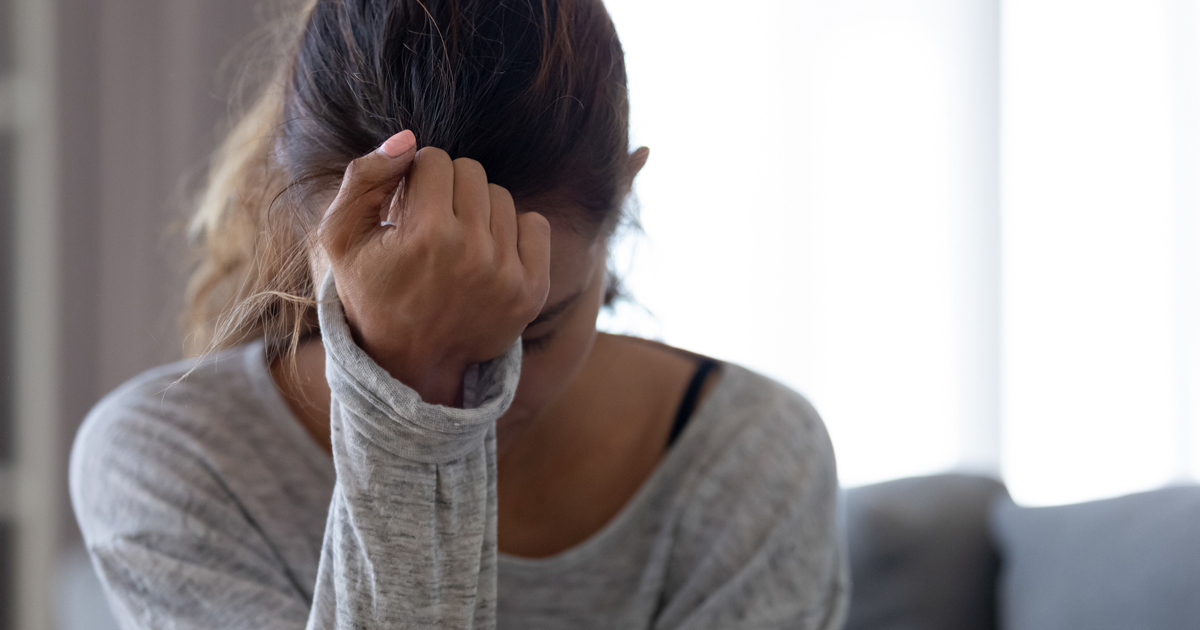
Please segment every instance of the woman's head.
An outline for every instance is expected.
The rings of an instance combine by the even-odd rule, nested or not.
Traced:
[[[454,157],[470,157],[482,163],[491,182],[509,188],[520,210],[538,209],[557,227],[591,239],[606,238],[616,222],[632,176],[628,146],[628,110],[623,52],[608,14],[599,0],[323,0],[308,2],[285,39],[290,51],[254,109],[237,125],[215,157],[209,182],[192,225],[193,236],[204,242],[200,266],[192,280],[186,324],[194,347],[222,346],[263,335],[271,348],[290,348],[312,323],[314,280],[307,263],[315,227],[347,164],[402,129],[412,129],[420,146],[437,146]]]
[[[191,280],[186,325],[194,348],[221,347],[262,336],[273,353],[288,353],[315,324],[315,280],[310,266],[316,226],[348,163],[403,129],[412,129],[419,144],[482,163],[490,181],[509,189],[520,211],[535,210],[547,216],[552,226],[551,292],[545,314],[528,329],[539,341],[527,352],[526,375],[545,373],[545,378],[522,378],[523,399],[545,401],[563,386],[562,377],[577,369],[593,338],[596,309],[613,294],[604,274],[607,238],[618,220],[623,200],[646,153],[628,154],[628,109],[623,52],[610,19],[600,0],[319,0],[308,3],[285,40],[290,51],[254,108],[236,126],[214,158],[209,181],[192,224],[192,235],[203,244],[200,266]]]

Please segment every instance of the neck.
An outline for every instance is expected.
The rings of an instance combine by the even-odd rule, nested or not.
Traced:
[[[290,409],[315,441],[328,453],[332,453],[329,423],[329,410],[331,402],[331,393],[325,377],[325,352],[319,337],[312,337],[302,342],[297,350],[294,363],[285,358],[277,358],[269,365],[273,378]]]

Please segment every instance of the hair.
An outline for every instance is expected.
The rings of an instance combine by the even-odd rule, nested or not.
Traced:
[[[188,232],[199,259],[190,280],[182,324],[191,352],[220,349],[262,337],[270,353],[294,353],[301,338],[315,330],[315,286],[308,261],[323,194],[337,189],[349,161],[371,151],[396,132],[411,128],[420,146],[440,147],[452,156],[473,158],[485,167],[490,182],[507,187],[520,209],[534,206],[583,233],[608,236],[617,223],[627,183],[628,105],[623,51],[610,18],[600,0],[307,0],[297,19],[275,28],[284,55],[260,94],[214,154]],[[612,281],[605,300],[615,295]]]

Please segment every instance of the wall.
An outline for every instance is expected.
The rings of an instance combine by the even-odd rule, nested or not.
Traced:
[[[71,386],[63,390],[62,454],[65,458],[77,425],[100,396],[143,370],[181,357],[181,342],[174,326],[186,282],[181,249],[184,243],[178,229],[185,216],[185,186],[201,174],[227,110],[224,87],[217,74],[223,59],[263,21],[258,3],[241,0],[59,0],[60,60],[63,278],[63,377]],[[65,518],[64,540],[74,537],[73,518]]]
[[[66,463],[73,435],[89,408],[107,391],[143,370],[181,356],[181,345],[173,324],[183,290],[181,239],[169,229],[181,221],[185,183],[201,171],[227,108],[217,69],[231,48],[262,23],[258,3],[242,0],[8,0],[0,2],[0,294],[0,450],[0,511],[0,629],[44,630],[54,626],[55,559],[78,538],[66,491]]]

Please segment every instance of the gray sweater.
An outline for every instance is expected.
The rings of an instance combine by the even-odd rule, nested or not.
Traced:
[[[840,626],[847,598],[846,567],[835,529],[836,476],[832,449],[821,421],[805,399],[773,381],[725,363],[719,380],[653,474],[608,525],[579,545],[546,559],[526,559],[497,553],[495,420],[511,402],[519,376],[520,344],[496,360],[474,367],[466,377],[464,409],[430,405],[379,367],[352,342],[331,279],[326,280],[320,319],[331,391],[332,460],[306,433],[273,383],[260,342],[248,344],[195,363],[183,362],[148,371],[110,394],[93,409],[77,436],[71,460],[70,491],[83,535],[116,617],[124,628],[226,629],[541,628],[696,629],[765,628],[834,629]]]

